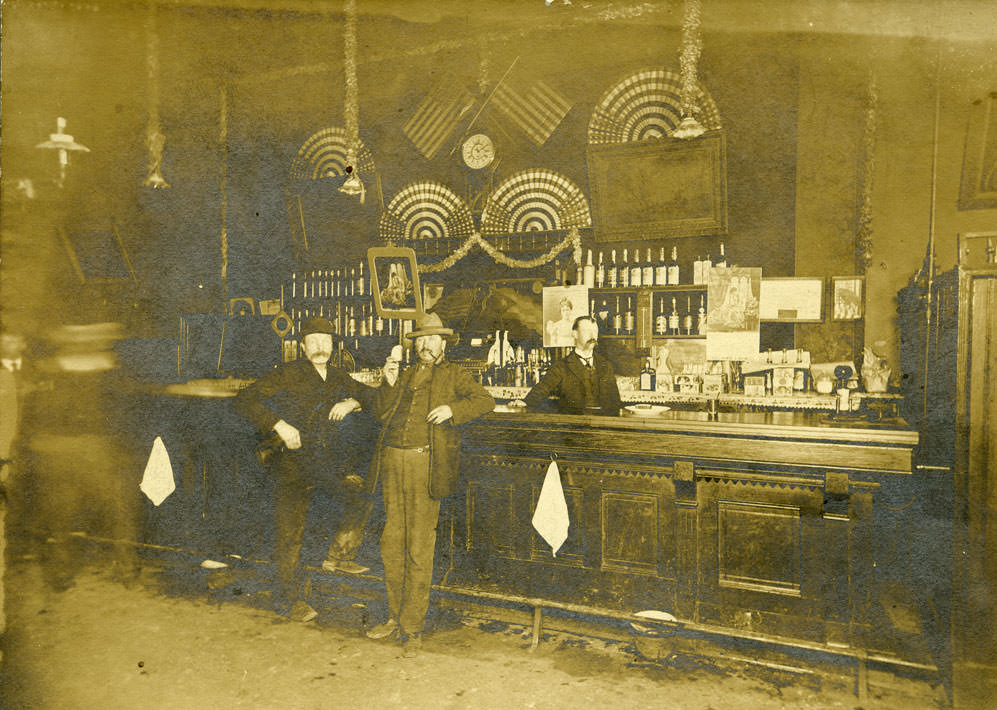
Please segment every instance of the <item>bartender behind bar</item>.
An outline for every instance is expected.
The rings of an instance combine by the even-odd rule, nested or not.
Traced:
[[[598,326],[590,316],[581,316],[575,319],[572,328],[574,348],[571,353],[553,365],[546,374],[531,390],[523,400],[514,400],[509,403],[513,406],[536,408],[551,396],[558,395],[557,410],[563,414],[593,414],[618,417],[622,404],[614,373],[610,362],[594,351],[598,340]]]

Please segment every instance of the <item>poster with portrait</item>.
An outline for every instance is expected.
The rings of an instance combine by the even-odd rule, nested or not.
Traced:
[[[761,268],[740,267],[718,268],[710,269],[708,289],[707,340],[707,357],[711,360],[737,360],[749,357],[759,352],[759,311],[761,280]]]
[[[419,313],[423,312],[421,287],[419,281],[415,252],[411,248],[393,247],[375,247],[367,250],[371,277],[371,290],[378,316],[386,318],[414,319]]]
[[[588,288],[584,286],[570,286],[566,287],[544,287],[543,292],[543,347],[566,347],[574,344],[573,333],[574,320],[580,316],[589,315]]]

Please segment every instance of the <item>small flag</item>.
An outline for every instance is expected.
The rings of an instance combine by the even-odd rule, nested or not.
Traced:
[[[543,539],[551,546],[554,557],[567,538],[570,523],[567,504],[562,487],[558,467],[554,460],[548,467],[532,521],[533,526]]]
[[[173,471],[167,450],[161,438],[157,436],[154,442],[150,456],[145,469],[140,489],[151,501],[154,505],[158,506],[171,494],[176,490]]]
[[[403,127],[403,131],[421,153],[429,160],[433,158],[463,118],[473,108],[475,97],[457,81],[450,79],[439,83],[420,104],[413,115]]]
[[[543,81],[537,80],[529,84],[514,85],[507,81],[500,83],[495,91],[493,100],[497,109],[527,135],[532,142],[539,146],[546,142],[571,108],[571,103],[561,94]]]

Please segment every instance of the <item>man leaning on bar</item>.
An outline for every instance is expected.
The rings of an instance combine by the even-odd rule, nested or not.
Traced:
[[[512,400],[510,406],[536,408],[551,396],[557,396],[557,410],[563,414],[592,414],[606,416],[619,416],[622,404],[614,372],[608,360],[595,351],[598,340],[598,326],[590,316],[586,315],[575,319],[572,328],[574,347],[571,353],[554,364],[523,400]]]

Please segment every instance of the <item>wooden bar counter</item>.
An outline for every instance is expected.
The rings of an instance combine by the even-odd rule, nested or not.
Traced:
[[[877,528],[873,502],[883,490],[911,485],[916,433],[894,423],[893,427],[835,421],[831,415],[799,412],[719,413],[669,411],[653,416],[567,416],[510,410],[494,412],[465,430],[461,493],[455,497],[453,561],[442,585],[627,613],[648,610],[668,611],[689,627],[858,655],[868,652],[898,653],[878,630],[874,605]],[[547,467],[556,456],[571,521],[568,539],[555,558],[530,524]]]

